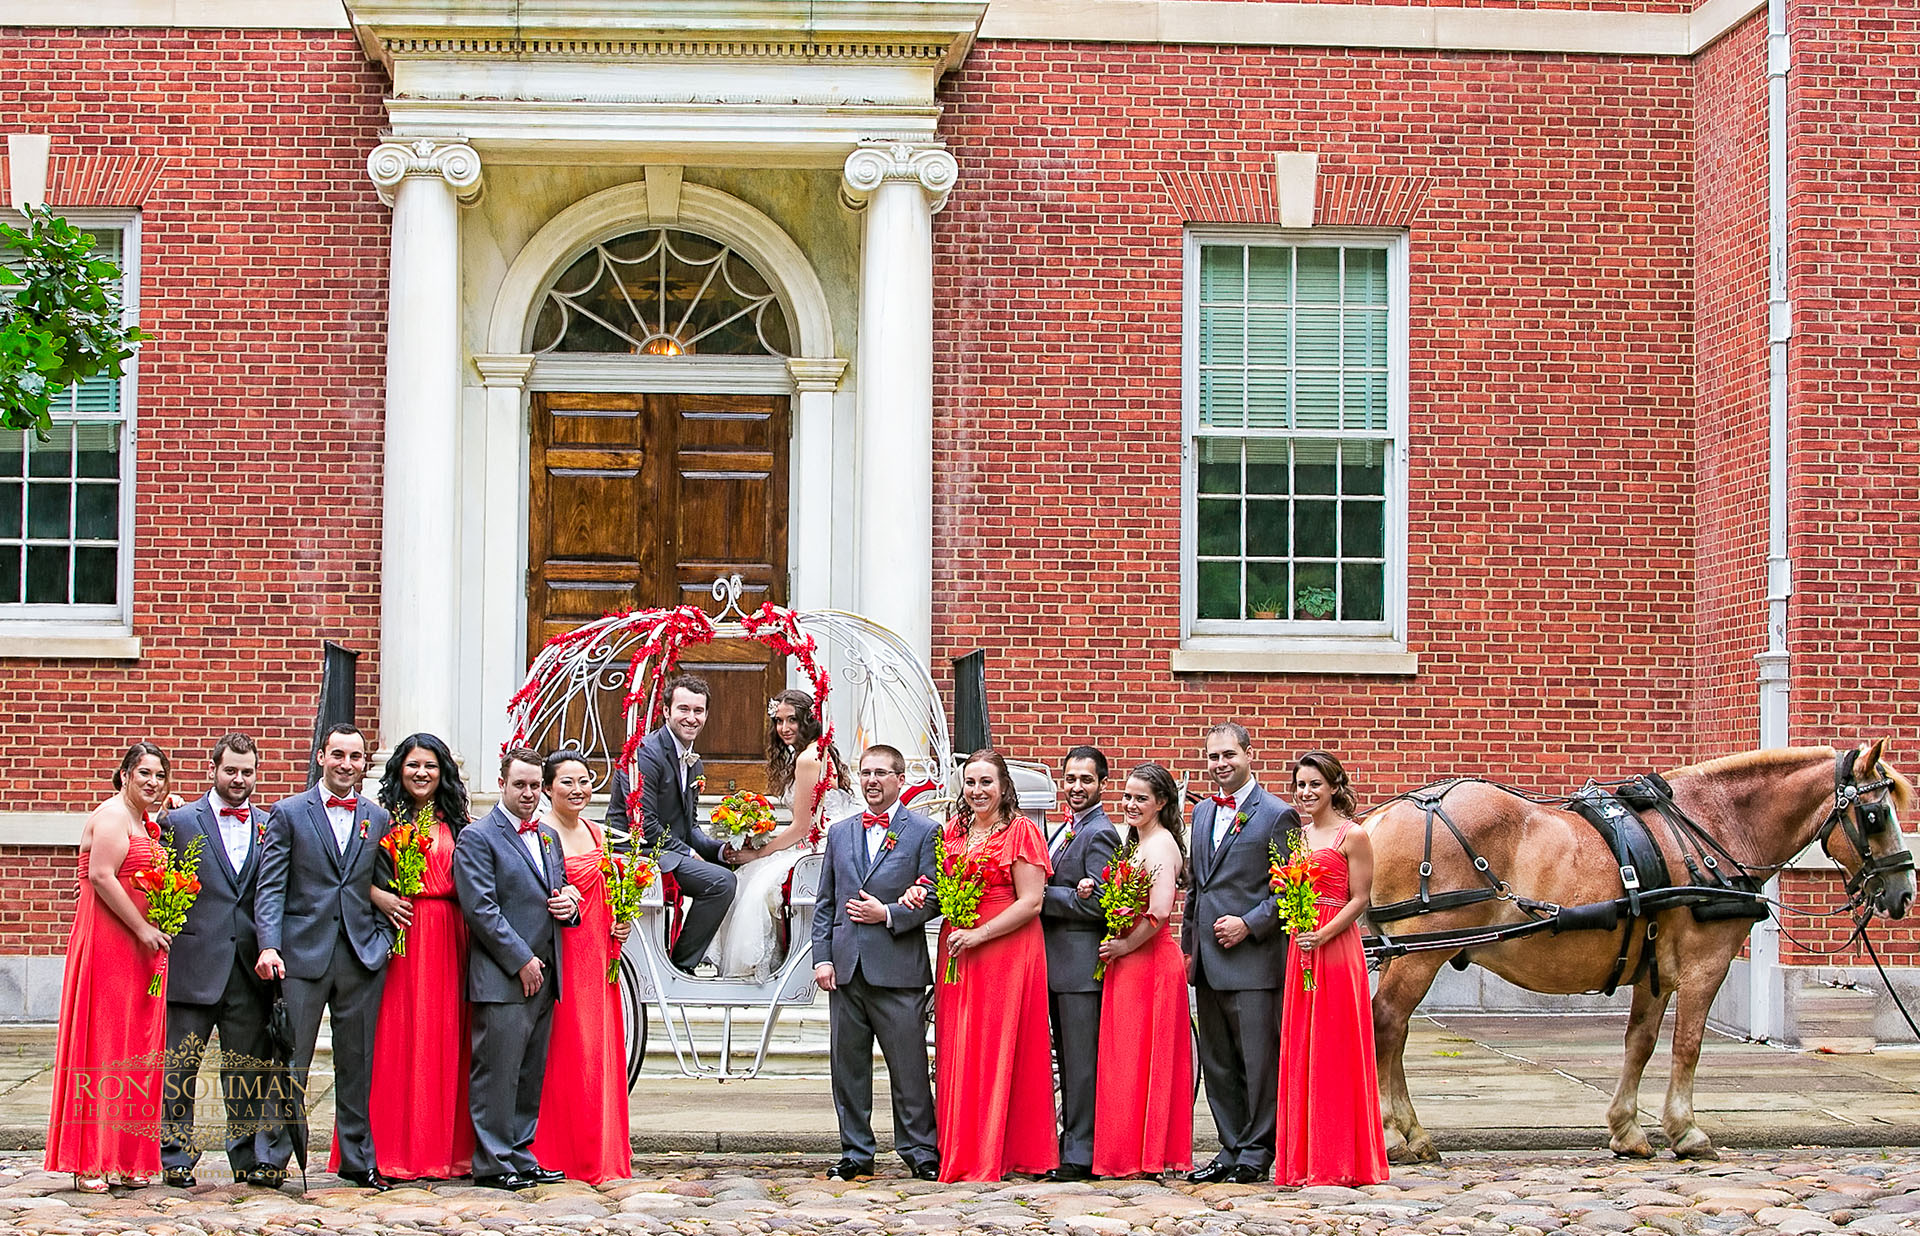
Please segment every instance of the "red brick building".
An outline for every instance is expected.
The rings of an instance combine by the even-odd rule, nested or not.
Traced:
[[[157,739],[197,791],[201,751],[232,726],[264,739],[267,799],[299,786],[328,639],[360,652],[358,715],[388,743],[417,728],[446,733],[476,779],[505,732],[502,705],[543,637],[613,607],[676,602],[739,570],[754,598],[872,613],[936,665],[984,647],[998,741],[1047,761],[1081,738],[1194,775],[1201,728],[1221,716],[1247,721],[1269,770],[1310,744],[1341,750],[1369,798],[1462,772],[1547,790],[1757,747],[1891,737],[1895,764],[1916,761],[1920,469],[1904,412],[1920,376],[1920,168],[1919,7],[1740,0],[1456,0],[1448,5],[1197,0],[828,0],[740,12],[710,3],[497,6],[478,0],[215,0],[188,26],[164,0],[126,0],[107,25],[74,28],[69,7],[23,0],[0,36],[24,71],[0,83],[0,128],[51,139],[12,147],[7,182],[93,228],[122,255],[146,345],[125,383],[79,392],[54,443],[0,446],[0,682],[18,737],[0,820],[0,1016],[47,1016],[56,997],[77,827],[127,741]],[[1727,1021],[1789,1035],[1826,926],[1791,918],[1722,998]],[[716,740],[750,761],[764,667],[715,659],[730,692]],[[1836,900],[1822,859],[1786,879],[1796,904]],[[1906,967],[1920,938],[1899,928],[1881,938]]]

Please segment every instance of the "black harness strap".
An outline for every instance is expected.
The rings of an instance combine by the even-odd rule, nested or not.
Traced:
[[[1419,872],[1419,892],[1417,897],[1370,908],[1367,915],[1374,923],[1388,922],[1480,903],[1500,897],[1505,892],[1499,880],[1492,875],[1488,861],[1474,849],[1464,833],[1445,811],[1442,800],[1459,781],[1411,792],[1406,798],[1422,809],[1424,817],[1424,850]],[[1485,888],[1448,891],[1436,895],[1431,893],[1434,823],[1436,818],[1443,823],[1486,884]]]

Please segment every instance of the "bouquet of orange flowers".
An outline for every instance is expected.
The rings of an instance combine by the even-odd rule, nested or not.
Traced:
[[[643,897],[652,886],[658,875],[657,861],[636,847],[624,856],[614,853],[611,848],[604,849],[601,864],[611,919],[614,924],[634,921],[639,915]],[[607,983],[617,983],[620,956],[617,951],[610,960],[607,972]]]
[[[433,806],[429,804],[418,811],[408,820],[396,823],[385,833],[379,844],[393,864],[394,876],[392,891],[401,897],[412,897],[422,892],[427,858],[433,847],[436,818]],[[397,931],[391,954],[401,958],[406,955],[407,931],[403,928]]]
[[[177,854],[171,842],[161,842],[157,866],[138,872],[132,879],[132,884],[146,894],[146,917],[148,922],[169,936],[175,935],[184,927],[187,916],[201,889],[197,873],[205,842],[204,834],[194,836],[183,856]],[[161,994],[166,973],[168,954],[163,951],[158,957],[155,972],[149,984],[147,994],[154,997]]]
[[[1291,839],[1288,851],[1284,855],[1276,844],[1270,843],[1270,885],[1275,893],[1279,919],[1284,929],[1293,934],[1316,930],[1318,924],[1317,889],[1310,861],[1310,850],[1301,834],[1296,832]],[[1312,991],[1316,986],[1311,953],[1302,952],[1303,990]]]
[[[947,847],[944,829],[936,835],[936,869],[935,892],[942,914],[950,925],[957,929],[970,929],[978,925],[978,905],[985,891],[985,878],[977,863],[963,852],[955,855]],[[956,958],[949,949],[944,972],[944,981],[951,984],[958,981]]]
[[[777,823],[771,803],[765,796],[751,791],[739,791],[727,796],[714,810],[710,819],[710,831],[738,849],[756,849],[764,847],[770,834],[776,829]]]
[[[1137,842],[1130,840],[1119,847],[1102,873],[1102,886],[1099,899],[1106,921],[1105,940],[1119,939],[1129,933],[1146,914],[1156,870],[1144,865],[1139,859]],[[1104,978],[1108,962],[1103,958],[1097,963],[1093,978],[1097,980]]]

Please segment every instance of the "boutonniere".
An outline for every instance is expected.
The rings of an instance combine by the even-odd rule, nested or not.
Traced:
[[[369,834],[370,821],[366,820],[362,820],[359,824],[359,836],[361,840],[366,840]]]
[[[1059,846],[1063,849],[1070,846],[1076,834],[1076,828],[1070,823],[1059,841]]]
[[[1238,835],[1247,822],[1249,817],[1247,812],[1243,810],[1236,813],[1229,830],[1228,836]]]
[[[262,845],[266,844],[268,837],[267,821],[263,818],[257,826],[256,832],[258,843]]]
[[[692,779],[688,786],[696,797],[702,796],[706,782],[705,774],[703,774]]]
[[[883,856],[895,848],[898,840],[898,834],[896,830],[890,828],[885,835],[878,853]]]

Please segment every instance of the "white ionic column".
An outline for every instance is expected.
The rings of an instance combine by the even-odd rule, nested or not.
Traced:
[[[957,162],[944,148],[896,143],[861,147],[845,163],[842,193],[850,205],[865,210],[857,368],[858,406],[858,594],[860,611],[894,629],[923,661],[930,663],[932,584],[932,220],[957,178]]]
[[[796,391],[790,469],[794,491],[792,503],[795,514],[790,526],[789,553],[793,568],[793,586],[789,604],[799,610],[818,610],[833,607],[831,589],[833,485],[835,457],[834,394],[849,363],[842,358],[792,358],[786,363]]]
[[[380,746],[385,751],[408,733],[424,730],[452,739],[456,720],[457,637],[452,609],[457,603],[457,418],[462,383],[460,334],[459,205],[478,198],[481,164],[472,148],[456,141],[383,141],[368,158],[369,174],[392,211],[384,445],[380,678]]]
[[[521,500],[526,473],[525,387],[535,360],[531,354],[490,354],[472,358],[485,386],[484,451],[482,549],[479,701],[483,712],[477,719],[481,753],[497,752],[508,737],[507,702],[520,687],[526,652],[525,576],[521,550],[526,542],[526,514]],[[481,784],[486,784],[486,770],[481,767]]]

